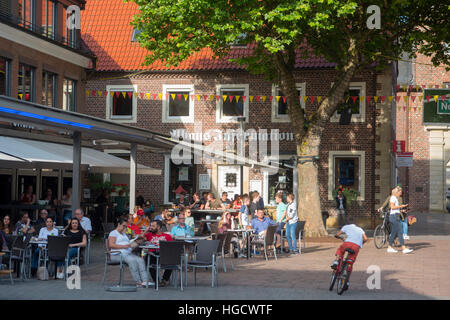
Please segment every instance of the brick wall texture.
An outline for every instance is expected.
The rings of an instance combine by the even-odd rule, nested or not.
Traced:
[[[399,168],[398,172],[399,182],[405,186],[406,199],[410,204],[411,211],[428,211],[430,197],[429,193],[430,187],[430,156],[429,133],[423,124],[423,109],[418,109],[423,107],[423,91],[416,92],[413,90],[409,95],[414,98],[413,102],[411,97],[406,103],[403,97],[408,94],[405,92],[396,93],[401,97],[397,104],[396,113],[396,140],[402,140],[406,141],[406,151],[414,153],[413,158],[413,168]],[[450,72],[446,72],[444,66],[434,67],[431,64],[431,59],[420,54],[413,65],[415,76],[415,83],[418,85],[440,85],[450,82]]]
[[[125,73],[97,73],[90,77],[86,86],[86,90],[106,91],[106,85],[127,84],[136,84],[139,92],[162,93],[164,84],[185,84],[194,85],[194,94],[205,95],[216,95],[216,84],[249,84],[249,95],[255,96],[259,95],[272,96],[272,84],[260,76],[256,76],[242,71],[224,72],[194,72],[150,73],[134,75],[126,79],[110,79],[119,76],[125,76]],[[334,201],[328,201],[328,151],[335,150],[365,150],[365,201],[361,202],[361,206],[350,210],[357,214],[370,214],[374,204],[374,183],[375,139],[374,135],[375,109],[373,102],[366,105],[366,121],[345,126],[330,122],[323,134],[319,165],[320,189],[323,210],[333,210],[335,206]],[[184,128],[189,132],[194,132],[194,124],[170,124],[162,123],[162,101],[142,99],[138,95],[137,110],[137,123],[131,125],[166,134],[170,134],[171,130]],[[245,124],[245,129],[278,129],[282,132],[292,132],[291,123],[271,123],[271,104],[268,98],[265,102],[253,100],[249,105],[249,122]],[[295,72],[296,82],[306,82],[306,90],[305,95],[320,95],[325,96],[336,76],[337,71],[328,69],[320,70],[307,70]],[[224,131],[229,128],[239,129],[239,124],[226,124],[216,123],[216,101],[195,100],[195,123],[202,122],[203,130],[212,129],[220,129]],[[138,176],[137,189],[147,198],[158,204],[163,203],[164,176]],[[86,113],[97,117],[105,118],[106,108],[106,97],[91,96],[86,98]],[[357,75],[352,81],[359,82],[366,82],[366,95],[376,96],[376,75],[368,70]],[[164,169],[164,155],[139,153],[137,158],[140,163],[156,168]],[[290,153],[295,154],[295,141],[280,141],[280,153]],[[312,104],[309,99],[306,103],[306,109],[307,115],[316,109],[317,103]],[[209,166],[199,166],[197,173],[206,171]]]

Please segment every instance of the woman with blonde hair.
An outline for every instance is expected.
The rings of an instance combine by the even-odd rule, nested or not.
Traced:
[[[402,191],[401,188],[396,187],[392,191],[392,193],[389,204],[390,208],[389,222],[391,223],[391,233],[389,239],[389,243],[387,251],[389,253],[394,253],[399,252],[392,248],[393,243],[396,237],[398,237],[403,253],[406,254],[411,252],[414,250],[407,248],[404,244],[403,234],[400,213],[400,209],[407,207],[406,203],[400,206],[399,201]]]

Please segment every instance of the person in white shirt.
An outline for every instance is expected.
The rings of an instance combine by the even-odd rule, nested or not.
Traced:
[[[75,212],[75,216],[80,222],[81,226],[85,232],[89,235],[92,231],[92,226],[91,221],[88,217],[84,216],[84,211],[81,209],[76,209]]]
[[[399,252],[392,248],[393,243],[396,237],[398,237],[403,253],[405,254],[409,253],[413,251],[412,249],[408,248],[404,245],[404,241],[403,232],[400,214],[400,209],[404,208],[408,206],[407,204],[399,205],[399,200],[398,200],[402,193],[402,190],[398,188],[393,188],[390,200],[390,210],[389,221],[391,224],[391,233],[389,239],[389,243],[387,251],[389,253],[394,253]]]
[[[290,252],[296,255],[298,254],[297,245],[296,231],[298,222],[297,205],[295,201],[294,202],[295,196],[292,192],[287,195],[287,201],[288,203],[286,207],[286,235]]]
[[[39,233],[38,240],[47,240],[48,236],[58,236],[58,230],[54,227],[54,223],[52,218],[51,217],[47,217],[45,221],[45,227],[41,228]],[[45,245],[43,244],[39,244],[37,248],[33,252],[32,261],[31,272],[33,277],[36,273],[38,267],[39,253],[43,247],[44,249]]]
[[[146,268],[144,259],[132,253],[131,243],[128,237],[125,232],[128,227],[127,220],[123,218],[120,218],[116,229],[112,231],[109,235],[108,239],[108,243],[111,253],[111,261],[116,262],[120,262],[120,254],[123,260],[129,267],[131,274],[133,278],[136,282],[138,286],[154,285],[154,283],[150,282]]]
[[[349,253],[348,256],[350,272],[351,272],[352,268],[360,249],[363,245],[368,239],[363,229],[354,224],[354,218],[350,216],[347,220],[349,224],[344,225],[340,231],[334,236],[339,239],[342,234],[346,234],[346,238],[343,244],[337,249],[334,262],[331,266],[332,269],[336,269],[338,267],[339,259],[345,254],[345,250],[349,249],[353,250],[353,253]],[[347,282],[347,287],[349,284]]]

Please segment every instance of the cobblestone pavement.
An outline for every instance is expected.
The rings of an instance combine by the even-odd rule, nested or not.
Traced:
[[[3,276],[0,282],[0,299],[140,299],[215,299],[280,299],[284,300],[301,299],[450,299],[450,275],[448,271],[450,263],[450,232],[446,233],[447,222],[443,221],[443,217],[432,217],[430,222],[423,218],[423,226],[418,222],[410,231],[411,239],[406,245],[414,249],[413,253],[406,255],[400,253],[388,254],[385,249],[376,249],[371,239],[360,252],[352,274],[350,289],[341,296],[337,295],[335,291],[329,292],[328,287],[331,269],[329,267],[339,242],[332,241],[308,242],[306,248],[301,255],[294,256],[283,254],[276,261],[271,257],[267,263],[263,257],[249,259],[232,259],[236,270],[229,270],[230,263],[227,258],[227,274],[220,268],[218,288],[210,288],[211,272],[197,271],[197,287],[193,287],[193,274],[189,271],[188,286],[183,292],[172,287],[161,288],[158,292],[153,289],[140,288],[135,292],[126,293],[106,292],[101,284],[104,266],[102,241],[94,241],[92,246],[91,265],[82,267],[81,290],[68,290],[63,280],[38,281],[34,279],[23,282],[16,280],[14,285],[10,285],[8,278]],[[366,285],[368,277],[367,268],[372,265],[379,266],[381,271],[381,289],[369,290]],[[113,267],[108,272],[106,283],[118,282],[119,277],[118,267]],[[124,275],[125,283],[133,283],[129,271],[125,268]],[[438,235],[430,234],[434,224],[439,225]]]

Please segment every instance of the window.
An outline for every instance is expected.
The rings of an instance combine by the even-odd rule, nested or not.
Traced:
[[[10,62],[7,58],[0,57],[0,95],[4,95],[9,96],[10,94]]]
[[[106,115],[107,119],[113,120],[118,122],[129,123],[136,123],[137,119],[137,100],[135,96],[135,92],[137,92],[137,85],[108,85],[107,88],[108,94],[106,98]]]
[[[42,99],[41,103],[44,105],[51,107],[56,107],[57,95],[57,75],[53,73],[47,71],[43,71],[42,84]]]
[[[56,40],[57,28],[57,3],[52,0],[42,0],[42,34],[47,37]]]
[[[137,37],[142,31],[138,29],[133,29],[132,37],[131,41],[133,42],[137,42]]]
[[[237,84],[235,85],[218,85],[216,88],[216,94],[222,98],[217,101],[216,108],[216,122],[221,123],[238,123],[238,118],[243,116],[246,118],[246,122],[248,122],[248,106],[249,84]]]
[[[194,123],[194,100],[189,96],[194,94],[194,85],[163,85],[163,109],[162,107],[163,116],[162,114],[163,123]]]
[[[70,79],[64,78],[63,91],[63,108],[64,110],[76,112],[77,111],[76,102],[76,81]]]
[[[339,106],[337,110],[330,120],[332,122],[339,122],[341,111],[345,108],[351,108],[352,112],[351,122],[365,122],[366,96],[366,86],[365,82],[351,82],[347,91],[344,96],[345,102]]]
[[[272,85],[272,94],[273,98],[272,103],[272,122],[290,122],[290,118],[288,112],[288,107],[287,102],[283,98],[284,94],[276,85]],[[296,83],[296,87],[299,97],[305,95],[306,89],[306,83]],[[305,103],[304,99],[300,99],[301,108],[305,108]],[[276,96],[278,96],[281,98],[277,101]]]
[[[68,7],[64,6],[63,12],[62,27],[62,39],[61,39],[64,44],[73,48],[78,48],[77,29],[74,27],[70,28],[69,22],[70,22],[73,17],[73,15],[77,14],[75,10],[69,11],[67,11]]]
[[[357,200],[364,200],[365,184],[365,151],[329,151],[329,166],[328,195],[328,200],[333,200],[332,192],[337,189],[340,184],[345,188],[351,188],[361,193]]]
[[[31,67],[31,66],[20,63],[19,65],[18,82],[18,99],[34,102],[35,100],[35,68]]]
[[[25,28],[33,30],[35,29],[36,20],[35,17],[36,9],[36,5],[35,0],[19,0],[18,3],[18,7],[19,25]]]

